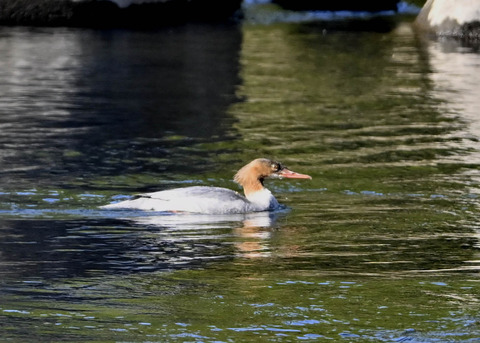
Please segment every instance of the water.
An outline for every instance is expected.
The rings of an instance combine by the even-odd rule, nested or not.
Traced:
[[[0,28],[0,309],[2,341],[257,342],[315,341],[320,342],[476,342],[480,336],[479,319],[479,156],[478,83],[480,56],[475,49],[456,42],[426,40],[412,32],[408,18],[389,18],[380,30],[349,31],[347,23],[279,23],[268,25],[217,26],[195,25],[151,31],[9,28]],[[288,209],[280,212],[233,216],[162,215],[98,210],[98,206],[141,192],[190,185],[213,185],[238,189],[231,179],[236,170],[252,158],[275,157],[294,170],[312,175],[314,180],[269,181],[267,186]]]

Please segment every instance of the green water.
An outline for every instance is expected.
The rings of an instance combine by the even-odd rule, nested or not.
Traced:
[[[58,35],[64,38],[66,67],[47,67],[43,82],[56,84],[59,88],[41,98],[28,64],[13,66],[3,54],[3,87],[12,92],[3,101],[2,159],[0,205],[0,337],[2,341],[177,342],[477,342],[480,336],[479,317],[479,180],[478,82],[480,54],[458,42],[435,42],[412,32],[408,18],[390,23],[392,29],[351,31],[318,23],[257,25],[246,24],[239,28],[201,28],[202,40],[197,42],[198,27],[153,33],[62,30],[44,32],[3,30],[3,41],[28,52]],[[146,215],[100,211],[97,206],[140,192],[194,184],[208,184],[237,189],[231,178],[239,167],[257,157],[274,157],[296,171],[312,175],[312,181],[271,181],[266,185],[288,209],[279,213],[221,217]],[[113,55],[111,48],[116,46],[124,55]],[[42,70],[44,63],[33,64],[34,71]],[[15,72],[32,78],[14,78]],[[189,51],[181,54],[178,43]],[[163,52],[166,45],[176,52]],[[147,64],[140,70],[139,59]]]

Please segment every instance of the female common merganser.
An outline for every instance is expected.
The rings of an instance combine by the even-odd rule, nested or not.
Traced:
[[[252,161],[240,169],[234,177],[234,181],[242,186],[245,194],[244,196],[232,190],[223,188],[206,186],[196,186],[142,194],[133,199],[103,206],[104,209],[130,209],[169,212],[184,212],[210,214],[226,214],[270,211],[280,208],[279,204],[270,191],[264,187],[264,179],[269,178],[282,178],[311,179],[311,176],[294,172],[277,162],[263,157]]]

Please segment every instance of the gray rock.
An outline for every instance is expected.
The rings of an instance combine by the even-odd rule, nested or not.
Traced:
[[[466,39],[480,39],[480,1],[476,0],[428,0],[422,9],[415,21],[415,25],[420,29],[434,34],[439,36],[465,38]]]

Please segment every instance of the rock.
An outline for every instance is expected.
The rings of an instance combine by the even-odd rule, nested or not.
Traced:
[[[60,25],[73,16],[71,3],[69,1],[55,0],[2,0],[0,3],[0,24],[7,25],[15,25],[19,24],[32,25]]]
[[[415,25],[420,29],[434,34],[440,36],[455,37],[469,39],[480,39],[480,0],[428,0],[422,9],[415,21]]]
[[[241,0],[164,0],[160,1],[150,0],[98,0],[0,0],[0,24],[5,25],[59,26],[96,27],[151,27],[195,21],[209,22],[214,21],[226,21],[232,18],[241,6]]]

